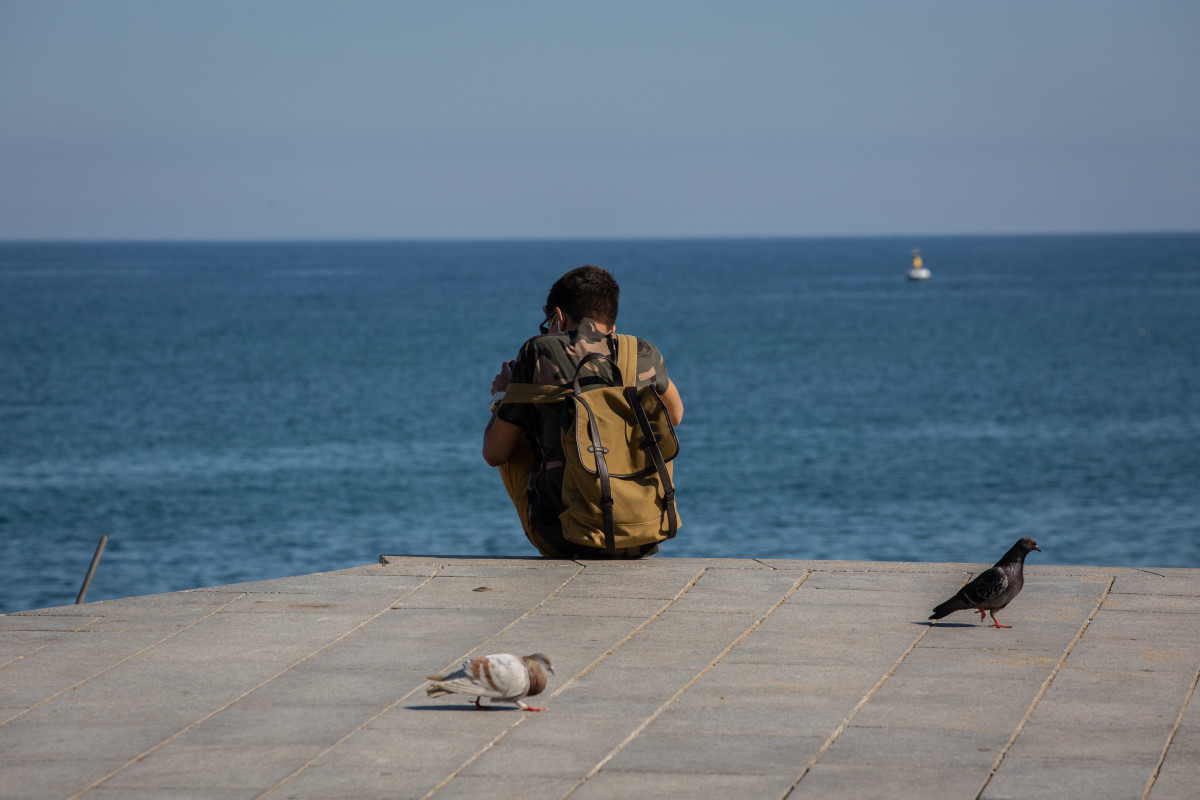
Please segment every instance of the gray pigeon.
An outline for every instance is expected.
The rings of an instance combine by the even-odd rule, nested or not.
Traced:
[[[506,653],[481,656],[468,660],[464,660],[456,670],[448,670],[428,678],[433,684],[426,690],[429,697],[438,697],[451,693],[474,695],[476,708],[486,708],[480,704],[481,698],[487,697],[497,701],[514,702],[521,708],[528,711],[542,711],[546,709],[527,705],[521,699],[541,693],[547,686],[546,670],[553,674],[553,669],[549,660],[545,655],[538,653],[522,657]]]
[[[1023,588],[1023,567],[1026,556],[1031,550],[1041,550],[1032,538],[1026,537],[1021,539],[992,567],[978,575],[951,598],[935,607],[929,619],[935,621],[959,610],[974,609],[980,613],[981,622],[986,618],[985,611],[990,613],[996,628],[1008,628],[1012,626],[1000,624],[995,616],[997,611],[1006,607]]]

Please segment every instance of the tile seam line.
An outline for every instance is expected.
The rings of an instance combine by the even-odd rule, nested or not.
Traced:
[[[709,567],[702,567],[700,571],[672,598],[657,611],[632,631],[590,663],[585,668],[565,682],[547,698],[552,699],[558,696],[591,671],[654,621],[659,618],[676,602],[694,587],[697,582],[709,571]],[[495,746],[510,732],[527,719],[526,714],[499,734],[424,795],[420,800],[427,800],[452,782],[458,775]]]
[[[805,570],[803,575],[793,583],[790,589],[763,614],[722,651],[706,666],[670,697],[632,732],[584,775],[582,779],[559,799],[567,800],[596,775],[631,742],[638,736],[676,700],[716,666],[723,658],[731,652],[755,630],[762,624],[784,603],[797,592],[800,587],[810,576],[813,572]]]
[[[337,748],[388,712],[418,693],[425,685],[426,681],[421,683],[370,717],[340,739],[311,758],[268,790],[257,796],[255,800],[263,800],[271,795],[312,766],[323,757]],[[586,570],[582,565],[552,592],[540,601],[532,608],[522,614],[463,655],[464,659],[484,648],[491,642],[531,615],[558,594]],[[439,566],[439,572],[448,565]],[[421,587],[405,595],[407,597]],[[463,659],[456,659],[454,664]]]
[[[1147,800],[1160,774],[1169,750],[1178,731],[1182,725],[1185,714],[1200,681],[1200,668],[1198,668],[1183,702],[1175,724],[1164,745],[1163,749],[1148,781],[1144,792],[1141,800]]]
[[[41,700],[0,723],[1,727],[77,688],[168,641],[215,615],[246,594],[242,593],[181,629],[147,646],[61,690]],[[71,632],[71,636],[81,631],[89,625],[96,621],[95,617],[90,622]]]
[[[710,571],[709,567],[704,567],[673,597],[668,600],[662,607],[633,630],[595,659],[582,670],[560,686],[549,698],[554,698],[561,694],[597,667],[603,661],[612,655],[621,647],[656,620],[660,618],[676,603],[695,586],[702,577]]]
[[[65,631],[56,631],[48,629],[28,629],[29,632],[42,633],[60,633],[65,634],[59,638],[41,645],[27,652],[14,656],[6,661],[0,663],[0,670],[40,651],[85,630],[103,617],[101,615],[88,618],[86,622],[71,630]],[[0,726],[6,723],[11,720],[2,720]],[[24,629],[16,629],[24,633]],[[9,719],[15,719],[15,716]]]
[[[834,731],[797,777],[781,796],[781,800],[787,800],[820,759],[848,727],[855,716],[875,695],[924,638],[933,628],[934,624],[929,624],[912,642],[882,677],[860,700]]]
[[[1067,659],[1101,610],[1104,603],[1112,592],[1117,576],[1110,573],[1108,583],[1093,609],[1059,659],[1051,673],[1047,677],[1011,736],[997,757],[979,789],[974,796],[975,800],[980,800],[989,785],[1037,707],[1062,669]]]
[[[264,686],[347,637],[387,612],[398,600],[388,602],[385,607],[370,617],[321,647],[252,687],[237,697],[177,731],[173,734],[68,798],[67,800],[74,800],[98,787],[124,770],[174,741],[186,733],[230,707]],[[436,576],[440,569],[416,587],[402,595],[400,600],[419,589]],[[244,593],[224,605],[228,606],[250,593]],[[219,609],[208,616],[218,613]]]

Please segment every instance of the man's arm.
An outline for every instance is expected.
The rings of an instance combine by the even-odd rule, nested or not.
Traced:
[[[483,457],[489,465],[495,467],[509,460],[516,448],[524,429],[499,418],[494,411],[485,429],[483,447]],[[506,391],[511,379],[512,362],[503,362],[500,373],[495,376],[491,388],[493,395]]]
[[[682,400],[678,391],[673,382],[669,378],[668,383],[667,390],[660,396],[668,413],[668,415],[673,425],[678,425],[682,422],[684,408]]]
[[[483,458],[491,466],[496,467],[508,461],[519,442],[524,429],[501,419],[494,413],[485,428],[483,443]]]

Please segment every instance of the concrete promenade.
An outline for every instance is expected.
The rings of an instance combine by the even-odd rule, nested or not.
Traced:
[[[384,556],[379,564],[330,573],[0,615],[0,798],[308,799],[365,798],[794,798],[1054,798],[1192,800],[1200,796],[1200,570],[1039,566],[1034,552],[1026,565],[1026,589],[1000,617],[1011,629],[985,627],[968,611],[929,626],[929,610],[987,565],[655,558],[643,563]],[[506,652],[549,654],[558,673],[538,701],[549,711],[475,710],[469,697],[427,698],[424,677],[472,655]]]

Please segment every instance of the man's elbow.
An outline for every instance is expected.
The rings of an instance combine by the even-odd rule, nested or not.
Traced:
[[[491,467],[497,467],[504,463],[508,458],[497,453],[485,443],[482,453],[484,461]]]
[[[489,430],[485,434],[482,450],[482,456],[484,460],[489,466],[496,467],[503,463],[507,460],[509,454],[506,452],[501,452],[502,448],[499,445],[489,426]]]
[[[497,467],[506,462],[511,458],[516,448],[522,429],[493,416],[489,422],[484,434],[483,441],[482,455],[486,463],[493,467]]]

